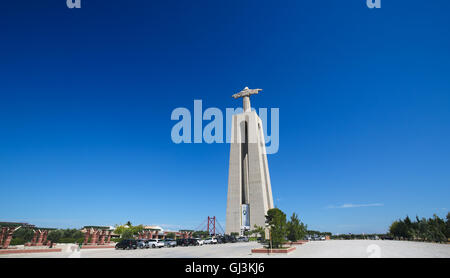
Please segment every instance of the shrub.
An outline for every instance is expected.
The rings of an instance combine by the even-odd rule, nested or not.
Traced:
[[[176,236],[176,234],[171,232],[172,233],[169,233],[165,236],[168,238],[172,238],[173,240]]]
[[[59,241],[62,237],[64,233],[62,230],[53,230],[48,233],[47,240],[52,242],[53,243],[59,242]]]
[[[82,243],[84,240],[84,238],[61,238],[56,242],[61,243]]]
[[[262,227],[255,225],[254,224],[254,229],[250,232],[255,235],[256,235],[256,238],[258,238],[258,234],[260,238],[261,236],[261,240],[264,241],[265,239],[265,229]]]
[[[22,245],[26,243],[28,241],[22,238],[12,238],[10,244],[11,245]]]
[[[31,241],[34,236],[34,232],[32,229],[28,228],[20,228],[14,232],[13,235],[13,239],[17,238],[20,239],[25,240],[25,242]]]

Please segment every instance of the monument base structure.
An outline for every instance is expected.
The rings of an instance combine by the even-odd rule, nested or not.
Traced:
[[[237,233],[242,235],[247,230],[253,229],[255,225],[265,228],[265,216],[268,210],[274,207],[267,159],[262,121],[258,116],[255,111],[251,111],[249,96],[258,93],[260,89],[251,90],[246,87],[244,90],[237,94],[233,95],[234,98],[243,98],[244,113],[233,115],[231,136],[229,170],[227,203],[226,224],[226,234]]]

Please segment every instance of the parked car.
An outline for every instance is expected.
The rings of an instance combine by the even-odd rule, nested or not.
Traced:
[[[148,246],[152,248],[160,248],[164,247],[164,241],[157,239],[149,239],[148,242]]]
[[[167,247],[173,247],[177,246],[177,241],[173,239],[167,238],[169,239],[165,239],[164,242],[164,246]]]
[[[240,236],[242,237],[237,238],[237,241],[240,242],[247,242],[250,240],[246,237]]]
[[[130,239],[125,239],[119,242],[115,245],[115,249],[137,249],[137,247],[138,245],[136,240]]]
[[[190,246],[199,246],[200,244],[199,240],[195,238],[191,238],[187,239],[187,245]]]
[[[326,240],[326,237],[325,236],[321,236],[320,239],[321,240]]]
[[[188,239],[180,238],[182,239],[177,239],[176,242],[178,246],[189,246],[189,241]]]
[[[137,240],[137,247],[141,249],[147,248],[149,247],[146,240],[140,239],[142,240]]]
[[[215,238],[208,238],[204,240],[204,244],[217,244],[218,242],[219,241]]]
[[[151,247],[150,242],[150,240],[148,239],[145,240],[146,248],[150,248]]]
[[[237,242],[237,241],[236,237],[227,235],[225,235],[224,238],[223,237],[225,243],[233,243]]]

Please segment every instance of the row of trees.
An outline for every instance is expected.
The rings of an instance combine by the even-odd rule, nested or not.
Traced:
[[[389,232],[393,237],[397,239],[416,240],[438,242],[447,242],[448,238],[450,238],[450,211],[446,217],[446,222],[435,214],[434,214],[432,218],[421,218],[420,220],[417,215],[415,221],[411,221],[411,220],[407,215],[405,219],[400,219],[393,222],[389,228]]]
[[[324,232],[313,230],[308,230],[307,233],[307,235],[311,235],[324,236],[330,236],[331,238],[332,234],[331,232]]]
[[[297,214],[293,213],[289,221],[286,220],[286,214],[278,208],[268,210],[266,217],[266,225],[268,226],[270,233],[269,243],[272,247],[276,248],[280,248],[287,240],[292,241],[297,241],[304,238],[307,234],[307,225],[301,222]],[[265,227],[259,227],[255,225],[254,229],[249,233],[258,234],[265,240]]]
[[[120,235],[121,239],[132,239],[139,235],[140,232],[144,231],[144,227],[142,224],[140,225],[133,226],[129,220],[125,225],[116,225],[115,228],[114,233]]]
[[[116,225],[115,228],[114,233],[120,235],[120,239],[116,239],[118,240],[125,239],[131,239],[136,238],[139,234],[140,233],[144,231],[144,227],[142,224],[134,226],[132,224],[129,220],[125,225]],[[175,238],[177,234],[173,233],[169,233],[165,236],[168,238]]]
[[[331,239],[348,240],[354,240],[359,239],[363,240],[378,239],[392,239],[392,237],[390,237],[386,234],[353,234],[349,233],[351,234],[342,234],[334,235],[330,236]]]

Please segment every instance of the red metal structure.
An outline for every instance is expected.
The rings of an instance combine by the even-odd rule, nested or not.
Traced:
[[[214,217],[209,217],[208,215],[207,226],[207,231],[208,231],[210,235],[216,235],[216,219],[215,215]]]
[[[215,216],[212,217],[208,216],[200,225],[193,230],[191,231],[206,231],[211,236],[216,236],[222,234],[224,234],[224,230],[221,225],[220,223]]]

